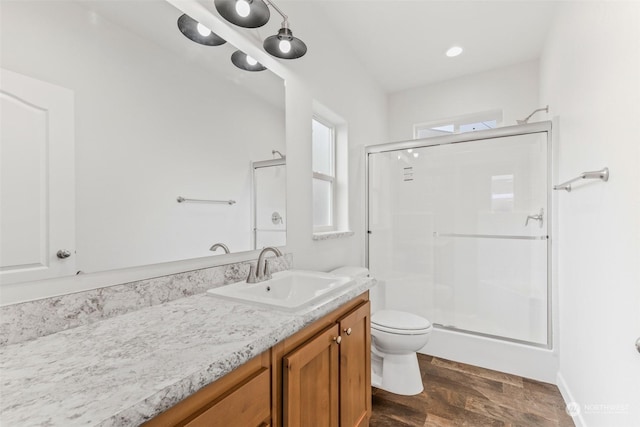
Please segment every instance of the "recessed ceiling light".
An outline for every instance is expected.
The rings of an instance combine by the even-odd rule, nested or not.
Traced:
[[[462,48],[458,46],[454,46],[447,50],[446,55],[449,57],[455,57],[461,54],[463,50]]]

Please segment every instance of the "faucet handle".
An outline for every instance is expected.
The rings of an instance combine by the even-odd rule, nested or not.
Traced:
[[[264,273],[263,278],[264,276],[264,280],[270,280],[272,277],[271,271],[270,264],[269,260],[265,259],[264,264]]]
[[[257,283],[256,270],[256,266],[252,264],[251,263],[249,273],[247,278],[246,283]]]

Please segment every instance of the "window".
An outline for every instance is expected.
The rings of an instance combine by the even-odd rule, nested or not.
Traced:
[[[314,231],[329,231],[335,229],[336,167],[336,158],[335,127],[317,118],[313,118],[312,123],[312,158],[313,180],[313,217]]]
[[[479,113],[414,125],[414,139],[418,139],[445,135],[449,134],[462,133],[480,130],[496,128],[502,120],[502,110],[496,110],[487,112]]]

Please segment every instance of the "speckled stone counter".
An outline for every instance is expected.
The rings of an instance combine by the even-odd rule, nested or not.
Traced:
[[[262,352],[370,288],[376,282],[372,279],[358,279],[355,284],[313,310],[304,314],[288,313],[224,300],[205,294],[180,299],[67,330],[33,340],[0,348],[1,412],[0,426],[136,426],[153,417]]]

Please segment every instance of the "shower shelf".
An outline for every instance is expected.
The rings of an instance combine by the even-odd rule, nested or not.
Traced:
[[[433,237],[437,238],[440,237],[450,237],[473,238],[498,239],[526,240],[547,240],[549,236],[527,236],[505,235],[499,235],[477,234],[469,234],[449,233],[445,233],[433,232]]]

